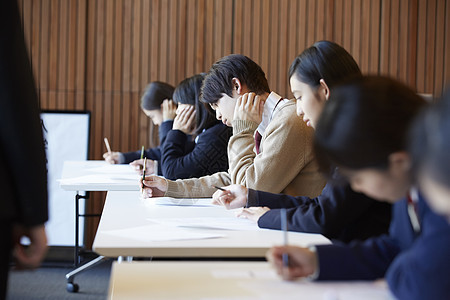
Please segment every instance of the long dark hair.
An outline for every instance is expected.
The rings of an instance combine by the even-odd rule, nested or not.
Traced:
[[[174,91],[174,87],[169,84],[159,81],[155,81],[148,84],[141,98],[141,108],[148,110],[152,110],[161,109],[161,105],[164,99],[171,99]]]
[[[195,134],[200,134],[203,130],[208,128],[220,122],[215,118],[215,114],[210,106],[203,103],[200,100],[201,89],[203,81],[206,75],[205,73],[200,73],[182,80],[175,89],[173,94],[173,98],[174,102],[184,104],[194,105],[196,113],[196,127]]]
[[[407,134],[409,127],[421,108],[425,106],[425,101],[413,91],[402,83],[386,77],[367,76],[354,79],[340,86],[336,87],[325,105],[316,127],[314,144],[316,156],[323,171],[329,172],[338,167],[342,167],[353,170],[368,168],[386,169],[388,165],[388,158],[390,154],[399,151],[407,150]]]
[[[294,74],[298,80],[307,84],[313,88],[318,88],[320,79],[324,80],[330,89],[343,80],[345,80],[351,77],[358,77],[362,76],[361,72],[354,58],[342,47],[335,43],[326,40],[316,42],[310,47],[306,49],[299,55],[295,58],[290,67],[289,72],[289,77],[290,79]]]

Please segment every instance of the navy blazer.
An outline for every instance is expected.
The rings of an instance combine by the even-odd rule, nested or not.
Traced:
[[[297,197],[280,194],[273,194],[249,189],[247,206],[266,206],[272,209],[263,215],[258,219],[258,224],[260,228],[281,229],[280,212],[279,208],[287,208],[288,227],[290,231],[295,231],[315,233],[319,233],[331,239],[337,239],[341,241],[346,242],[357,239],[365,239],[388,232],[391,214],[391,205],[387,203],[383,203],[370,198],[361,193],[354,192],[348,184],[344,185],[333,185],[329,183],[324,187],[321,195],[315,198],[311,198],[303,196]]]
[[[362,242],[355,242],[348,245],[337,245],[317,246],[320,270],[318,280],[339,279],[362,280],[372,280],[385,276],[389,286],[394,295],[401,299],[449,299],[450,295],[450,225],[444,218],[433,213],[420,195],[418,205],[418,217],[422,228],[418,234],[413,230],[407,210],[407,202],[405,198],[393,205],[393,218],[390,229],[389,235],[385,235]]]
[[[159,127],[159,136],[160,146],[158,147],[148,149],[144,150],[144,156],[148,159],[160,161],[161,157],[161,152],[160,148],[163,144],[166,138],[167,134],[172,128],[173,124],[173,120],[163,121],[162,123]],[[137,151],[123,153],[124,159],[124,164],[127,164],[139,159],[140,159],[141,154],[141,150]]]
[[[232,129],[221,123],[218,123],[202,132],[197,138],[194,148],[190,151],[186,151],[185,146],[188,136],[179,130],[172,130],[168,133],[165,141],[161,148],[161,163],[162,173],[165,178],[172,180],[206,176],[219,172],[228,170],[228,164],[227,147],[229,139],[232,134]]]

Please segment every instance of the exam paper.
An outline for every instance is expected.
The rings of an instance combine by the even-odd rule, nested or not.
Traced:
[[[223,217],[219,218],[209,217],[198,217],[196,218],[176,218],[152,219],[148,218],[147,220],[158,223],[162,225],[181,227],[199,228],[210,229],[235,230],[244,231],[255,230],[259,230],[258,225],[254,222],[250,220],[246,219],[242,219],[234,217]]]
[[[121,175],[115,174],[93,174],[91,175],[87,175],[76,177],[61,179],[59,180],[60,184],[71,185],[69,184],[91,185],[89,184],[96,185],[100,183],[103,184],[121,184],[125,182],[135,182],[138,186],[140,176],[137,174],[125,174]]]
[[[168,226],[160,224],[154,225],[148,225],[123,229],[113,230],[108,230],[101,232],[108,235],[110,235],[125,238],[137,240],[137,241],[148,242],[175,241],[178,240],[192,240],[201,239],[220,238],[226,236],[223,234],[211,233],[199,232],[172,226]]]
[[[147,205],[164,205],[187,206],[218,206],[213,204],[212,203],[212,199],[210,198],[183,198],[161,197],[156,197],[154,198],[141,198],[143,202]]]

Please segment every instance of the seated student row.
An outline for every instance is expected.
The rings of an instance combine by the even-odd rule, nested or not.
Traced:
[[[289,207],[289,230],[320,233],[328,237],[346,242],[356,239],[364,239],[387,232],[391,213],[389,204],[381,203],[362,194],[354,192],[349,185],[343,186],[327,184],[323,190],[324,181],[313,158],[312,149],[312,138],[313,132],[302,119],[296,116],[295,101],[284,100],[270,92],[264,73],[259,66],[247,57],[240,55],[231,55],[221,59],[212,66],[203,83],[202,89],[203,101],[210,103],[215,110],[218,118],[233,127],[233,134],[228,145],[229,163],[229,171],[204,177],[173,181],[154,176],[148,176],[144,182],[147,196],[198,197],[211,197],[216,190],[211,186],[225,186],[232,183],[244,184],[257,201],[248,201],[249,205],[270,205],[274,208]],[[304,51],[295,61],[291,70],[291,83],[301,76],[306,87],[310,87],[309,82],[318,82],[308,90],[319,89],[317,93],[310,92],[309,97],[320,94],[320,103],[323,103],[339,80],[354,76],[361,76],[360,70],[353,58],[340,46],[332,42],[322,41]],[[280,228],[279,212],[273,210],[265,213],[259,220],[259,227]],[[253,136],[261,132],[261,143],[258,148]],[[299,197],[284,195],[279,196],[271,194],[281,192],[293,195],[303,195]],[[232,185],[227,193],[236,193]],[[229,82],[223,82],[223,78],[229,78]]]
[[[152,120],[155,125],[159,125],[159,131],[160,147],[145,150],[144,155],[147,159],[147,173],[154,173],[153,161],[159,161],[158,168],[159,174],[169,179],[187,178],[211,174],[228,169],[227,146],[232,131],[213,117],[212,108],[200,102],[200,90],[205,74],[198,74],[183,80],[174,90],[170,85],[159,82],[152,82],[147,88],[141,100],[141,108]],[[104,154],[104,159],[111,163],[129,163],[136,168],[139,173],[142,168],[143,159],[139,159],[140,151],[124,153],[116,152]]]
[[[449,261],[448,254],[450,249],[448,241],[449,226],[443,219],[431,212],[418,194],[414,198],[420,204],[419,213],[415,218],[409,215],[403,200],[398,202],[401,191],[409,186],[403,160],[403,170],[401,166],[401,156],[389,156],[389,162],[398,170],[393,174],[398,176],[395,181],[381,180],[389,189],[384,194],[382,189],[367,190],[363,185],[357,185],[351,180],[352,186],[377,198],[397,203],[394,207],[394,221],[391,227],[391,235],[368,240],[365,244],[355,242],[349,246],[335,246],[319,247],[319,259],[324,259],[318,265],[322,266],[319,273],[314,275],[324,279],[328,278],[341,279],[370,279],[383,277],[388,268],[388,281],[393,292],[401,298],[422,298],[424,289],[429,294],[427,286],[433,289],[432,295],[439,299],[444,299],[448,293],[448,276],[444,273],[448,268]],[[398,123],[404,126],[396,130],[383,130],[386,126],[380,126],[385,134],[376,136],[384,140],[369,139],[363,142],[362,147],[369,145],[370,153],[365,153],[360,156],[355,156],[355,148],[357,154],[359,147],[355,147],[361,137],[371,137],[370,133],[375,132],[371,126],[368,132],[359,133],[352,122],[347,122],[351,127],[343,130],[338,126],[328,126],[324,133],[328,132],[333,127],[339,132],[356,132],[357,139],[353,140],[348,149],[353,149],[348,156],[352,158],[362,157],[359,163],[364,165],[364,158],[372,159],[370,154],[374,155],[384,143],[389,136],[392,141],[391,145],[401,144],[403,135],[408,123],[417,111],[423,101],[406,88],[391,83],[387,80],[381,79],[376,80],[368,78],[368,82],[375,81],[375,83],[366,87],[364,96],[376,95],[380,90],[385,93],[371,98],[377,100],[384,97],[389,100],[389,96],[395,95],[399,100],[403,97],[408,100],[413,99],[418,103],[409,110],[402,111],[396,116],[399,111],[394,111],[392,120],[400,119]],[[331,94],[326,81],[320,77],[313,89],[302,84],[306,83],[302,78],[301,73],[294,77],[295,67],[302,61],[301,54],[291,68],[291,85],[295,97],[301,96],[307,100],[308,92],[315,92],[316,104],[324,104]],[[303,254],[306,258],[301,259],[302,251],[299,255],[300,259],[287,269],[294,273],[289,276],[301,276],[310,275],[319,269],[311,257],[311,251],[304,249],[307,254]],[[432,258],[431,264],[436,272],[432,274],[428,273],[429,268],[422,270],[424,263],[416,263],[415,256],[419,253],[428,253],[432,253]],[[217,192],[215,196],[216,200],[231,206],[237,195],[232,191]],[[288,251],[283,248],[275,248],[268,256],[281,271],[281,254]],[[379,122],[386,114],[379,115],[372,113],[377,110],[373,108],[358,112],[360,119],[372,120],[370,116],[374,116]],[[325,148],[323,157],[327,158],[342,155],[342,149],[329,149]],[[316,208],[310,203],[300,203],[292,200],[301,212]],[[310,124],[314,125],[322,108],[310,110]],[[346,254],[346,263],[342,264],[337,255],[333,255],[333,251],[339,254]],[[358,261],[358,257],[352,252],[356,247],[361,253],[365,260]],[[303,108],[307,120],[308,103],[300,103],[300,109]],[[389,148],[374,157],[382,160],[383,155],[389,154]],[[418,268],[419,272],[409,271],[408,264]],[[363,172],[357,177],[360,181],[368,175]],[[320,99],[320,94],[316,92],[322,88],[324,98]],[[342,142],[342,138],[333,140],[338,146]],[[392,172],[391,167],[386,171],[374,169],[379,172]],[[387,92],[387,87],[391,85],[395,87]],[[388,111],[393,106],[387,106],[383,108]],[[337,176],[335,168],[331,178]],[[422,228],[418,228],[416,223],[421,224],[424,223]],[[416,236],[419,236],[417,243],[413,244],[416,240]],[[327,141],[328,135],[321,140]],[[350,168],[356,166],[351,162]],[[395,133],[391,137],[387,133]],[[370,163],[367,168],[374,167]],[[363,85],[362,80],[357,85]],[[329,164],[328,168],[332,166],[337,164]],[[395,93],[396,88],[401,92]],[[368,122],[374,124],[381,125],[375,122]],[[302,261],[306,261],[306,268]],[[300,199],[305,201],[305,196]],[[379,105],[378,101],[372,101]],[[279,216],[276,212],[273,216]],[[337,151],[334,155],[332,150]],[[401,251],[406,252],[398,255]],[[360,103],[364,102],[359,98]],[[344,115],[341,110],[340,115]],[[300,271],[300,275],[295,273]],[[395,150],[403,148],[395,148]]]

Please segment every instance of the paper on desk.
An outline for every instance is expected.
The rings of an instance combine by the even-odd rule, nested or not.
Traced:
[[[67,184],[65,185],[74,184],[80,184],[84,185],[104,183],[105,184],[112,184],[128,182],[133,181],[138,185],[140,176],[137,174],[125,174],[121,175],[115,174],[94,174],[90,175],[87,175],[76,177],[71,178],[59,179],[60,184]]]
[[[237,230],[244,231],[255,230],[259,230],[258,225],[254,222],[247,219],[243,219],[234,217],[223,217],[219,218],[209,217],[200,217],[196,218],[175,218],[153,219],[146,219],[163,225],[181,227],[214,229]]]
[[[87,172],[107,174],[126,174],[135,173],[137,174],[130,165],[126,164],[105,164],[105,165],[88,168],[86,170]]]
[[[102,233],[118,237],[123,237],[129,239],[133,239],[138,241],[147,242],[176,241],[177,240],[190,240],[203,239],[218,238],[225,237],[225,235],[221,234],[200,232],[181,228],[177,227],[161,225],[160,223],[155,225],[149,225],[129,228],[125,229],[111,230],[106,230],[102,232]]]
[[[145,204],[146,205],[165,205],[186,206],[218,206],[211,203],[213,199],[209,198],[183,198],[161,197],[156,197],[154,198],[150,198],[142,199],[142,200]]]

